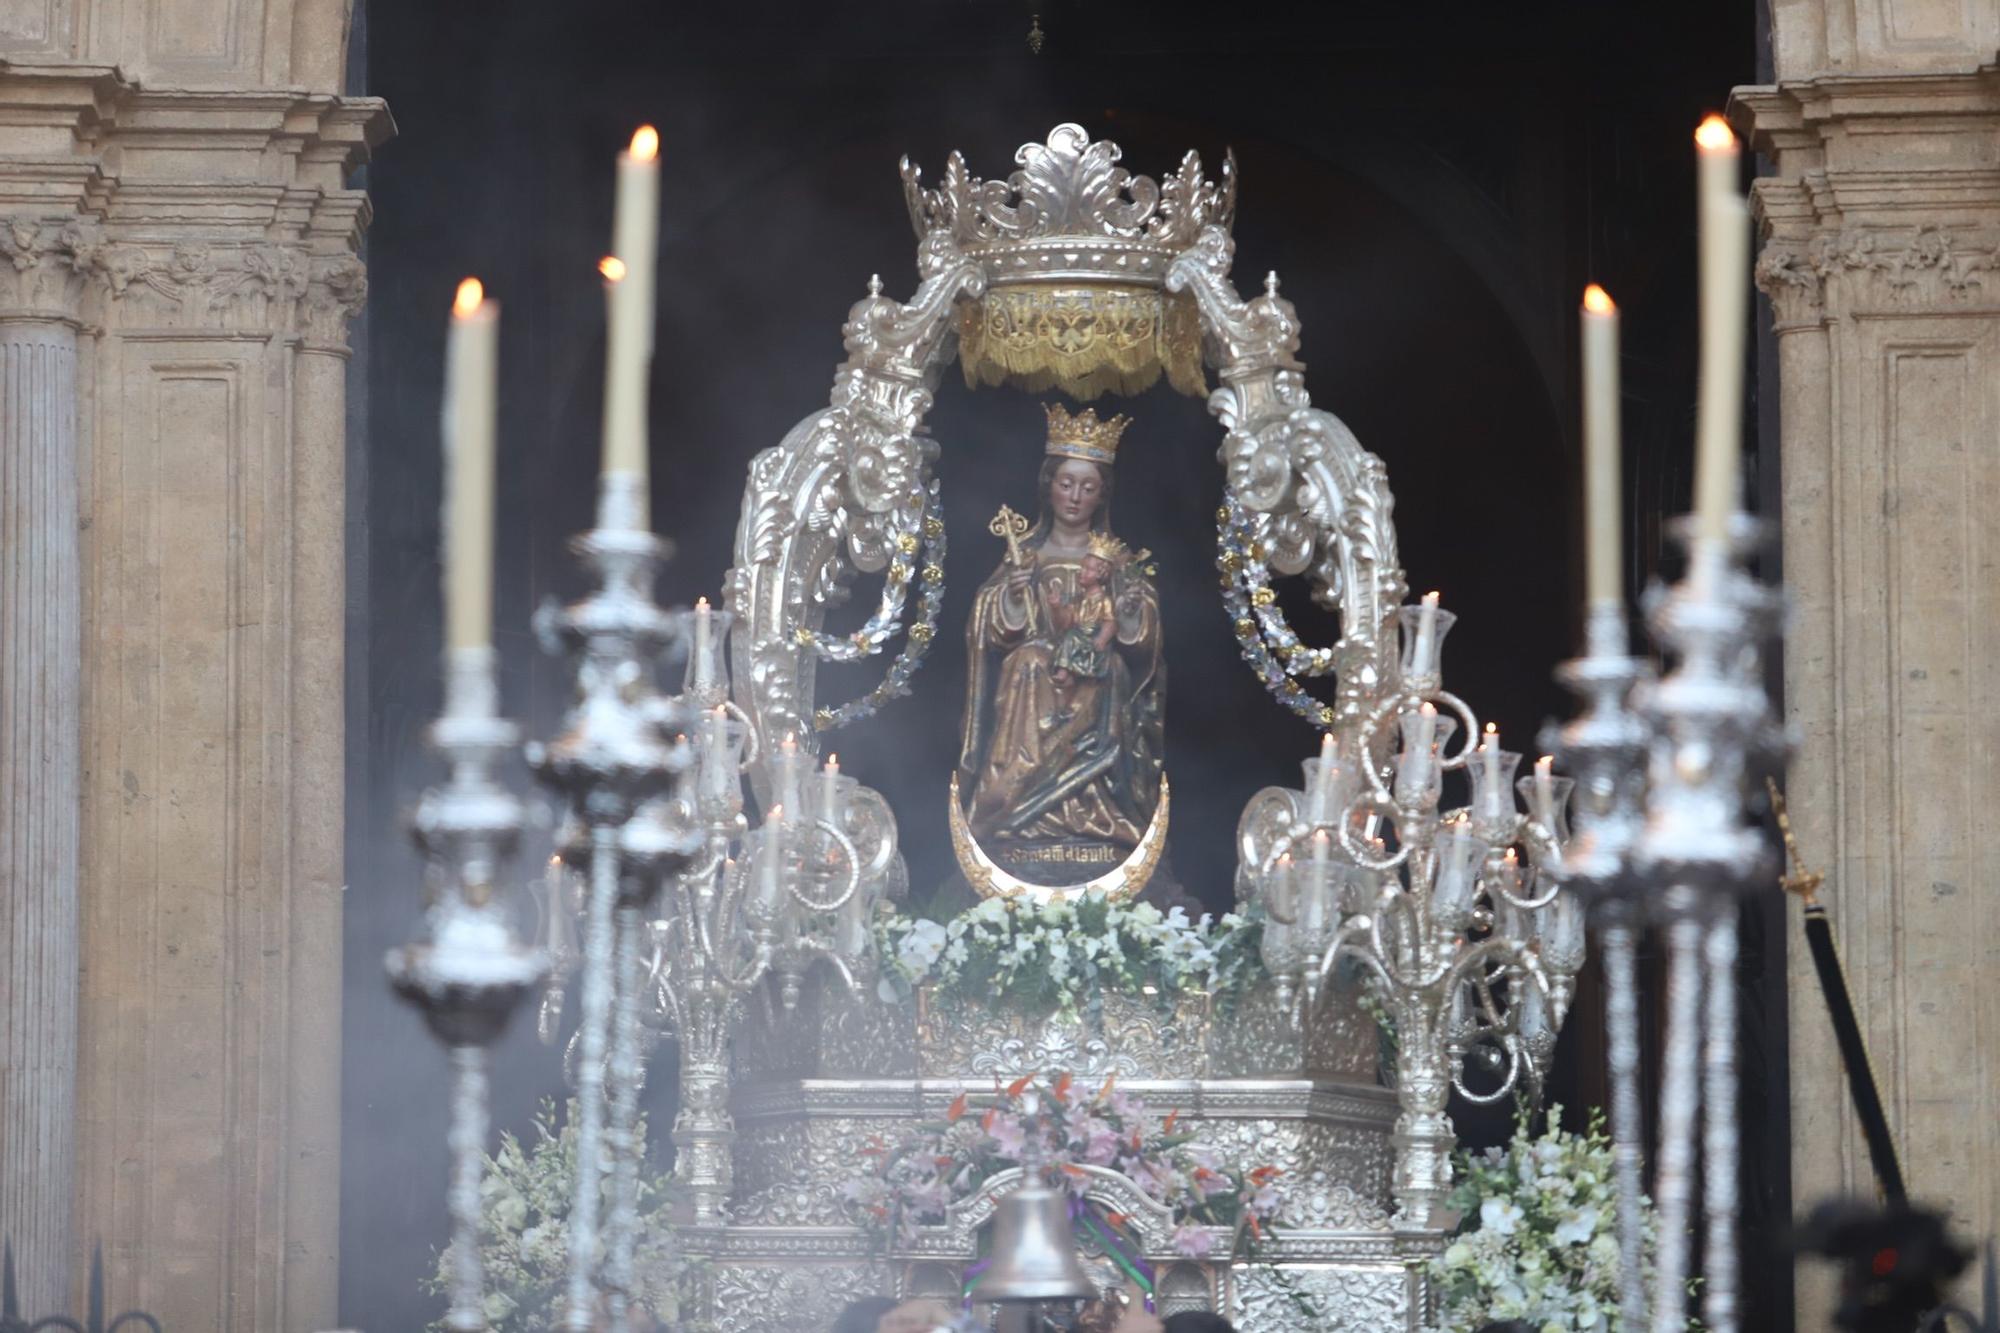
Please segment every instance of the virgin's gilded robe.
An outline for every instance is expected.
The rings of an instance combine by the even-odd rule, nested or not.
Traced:
[[[979,589],[968,625],[968,687],[959,778],[972,832],[984,842],[1084,842],[1136,847],[1157,803],[1163,760],[1164,673],[1157,594],[1150,580],[1134,567],[1115,573],[1112,590],[1117,620],[1109,672],[1101,678],[1076,677],[1063,687],[1053,677],[1052,659],[1058,634],[1048,594],[1056,586],[1069,606],[1076,603],[1080,558],[1045,556],[1038,561],[1026,618],[1004,597],[1011,566],[1004,561]]]

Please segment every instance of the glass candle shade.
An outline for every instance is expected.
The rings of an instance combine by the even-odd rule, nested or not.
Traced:
[[[1398,721],[1402,736],[1402,746],[1398,759],[1394,794],[1398,803],[1406,807],[1427,808],[1435,805],[1441,795],[1443,771],[1441,757],[1457,725],[1452,717],[1440,714],[1427,703],[1423,708],[1401,714]]]
[[[742,793],[740,769],[749,734],[748,726],[742,721],[719,710],[705,710],[701,721],[699,771],[699,792],[704,814],[732,814],[741,807]]]
[[[683,681],[685,690],[698,695],[710,694],[726,689],[728,680],[726,666],[725,645],[733,620],[733,612],[703,607],[677,613],[689,650]]]
[[[1263,900],[1267,916],[1276,923],[1287,926],[1296,922],[1297,900],[1296,868],[1291,856],[1280,856],[1265,879],[1263,890]]]
[[[1491,847],[1487,842],[1462,826],[1454,826],[1437,839],[1435,847],[1437,863],[1431,901],[1433,918],[1447,931],[1455,934],[1462,931],[1470,917],[1482,866]]]
[[[1481,824],[1496,825],[1513,819],[1517,812],[1514,802],[1513,781],[1522,756],[1516,752],[1491,749],[1491,741],[1480,745],[1467,757],[1465,768],[1471,782],[1472,791],[1471,808],[1474,821]]]
[[[1329,758],[1317,756],[1302,761],[1304,784],[1306,822],[1315,827],[1324,827],[1336,822],[1351,803],[1358,788],[1360,775],[1337,754]]]
[[[1398,607],[1401,632],[1401,675],[1405,682],[1424,680],[1435,681],[1441,676],[1441,656],[1444,640],[1456,618],[1453,613],[1440,607],[1433,607],[1429,612],[1430,628],[1425,628],[1426,608],[1421,604]]]
[[[1582,968],[1586,951],[1586,913],[1579,895],[1569,889],[1558,892],[1553,900],[1540,911],[1542,919],[1541,952],[1545,963],[1551,971],[1564,975],[1572,975]]]
[[[1574,778],[1553,775],[1544,782],[1531,774],[1516,780],[1515,787],[1523,805],[1534,820],[1550,831],[1558,843],[1566,843],[1570,837],[1566,811],[1575,786]]]

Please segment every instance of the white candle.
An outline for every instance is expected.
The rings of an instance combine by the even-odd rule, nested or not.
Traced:
[[[711,621],[712,615],[708,599],[702,597],[697,600],[694,611],[694,641],[695,673],[694,684],[697,689],[710,689],[713,684],[710,656]]]
[[[1318,765],[1314,772],[1314,779],[1310,803],[1310,818],[1313,823],[1320,824],[1327,822],[1331,815],[1332,778],[1334,769],[1335,741],[1333,732],[1323,732]]]
[[[822,817],[838,825],[839,821],[839,784],[840,771],[836,754],[829,754],[822,772]]]
[[[1479,752],[1485,775],[1484,790],[1486,812],[1489,816],[1497,817],[1501,814],[1506,801],[1500,790],[1500,747],[1496,724],[1488,723]]]
[[[1696,536],[1718,556],[1738,500],[1743,371],[1750,277],[1748,208],[1736,185],[1741,146],[1722,118],[1711,115],[1698,127],[1701,327],[1695,490]],[[1695,575],[1705,579],[1704,561],[1696,559]]]
[[[446,388],[444,404],[445,464],[445,555],[444,590],[447,649],[487,647],[491,641],[495,433],[497,404],[498,306],[484,299],[482,283],[469,277],[458,286],[446,349]]]
[[[800,806],[800,752],[795,739],[786,735],[779,748],[778,761],[778,809],[773,812],[775,817],[782,809],[788,808],[797,811]]]
[[[1327,831],[1321,828],[1312,835],[1311,862],[1312,866],[1311,897],[1316,904],[1327,892],[1327,879],[1331,848],[1331,840]]]
[[[765,826],[765,833],[759,858],[760,900],[768,909],[775,909],[780,897],[780,871],[779,862],[782,856],[782,833],[784,814],[784,806],[773,806]]]
[[[705,750],[703,769],[708,796],[714,799],[726,799],[735,776],[729,757],[727,742],[727,712],[719,707],[705,714]]]
[[[1585,289],[1581,317],[1583,368],[1586,492],[1586,596],[1591,603],[1621,602],[1621,454],[1619,408],[1619,318],[1616,306],[1603,288],[1593,283]]]
[[[652,345],[659,189],[659,134],[650,126],[641,126],[618,161],[613,243],[617,272],[609,265],[603,266],[611,285],[602,466],[606,474],[621,473],[643,479],[647,473],[646,388]]]
[[[1553,832],[1554,797],[1553,792],[1552,756],[1544,755],[1537,760],[1534,770],[1533,789],[1535,794],[1537,818]]]
[[[1436,616],[1441,596],[1436,590],[1425,593],[1421,600],[1416,643],[1412,658],[1415,668],[1421,672],[1429,672],[1435,649]]]

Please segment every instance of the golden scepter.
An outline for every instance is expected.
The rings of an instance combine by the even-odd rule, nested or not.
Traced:
[[[1027,562],[1019,542],[1031,527],[1027,518],[1003,504],[990,522],[988,529],[991,534],[1004,538],[1007,543],[1010,563],[1017,568],[1026,568]],[[1036,618],[1034,597],[1026,599],[1027,625],[1032,634]]]

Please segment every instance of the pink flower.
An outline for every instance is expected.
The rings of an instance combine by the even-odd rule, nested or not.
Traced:
[[[1103,1166],[1111,1164],[1117,1156],[1120,1148],[1120,1138],[1116,1131],[1102,1121],[1091,1120],[1084,1134],[1083,1160],[1089,1164]]]
[[[1025,1145],[1025,1128],[1021,1118],[1001,1114],[993,1117],[992,1122],[987,1128],[987,1132],[993,1143],[994,1149],[999,1155],[1018,1160],[1022,1155]]]
[[[1171,1239],[1176,1252],[1186,1258],[1195,1259],[1204,1258],[1211,1252],[1213,1241],[1208,1232],[1192,1221],[1183,1221],[1176,1227]]]

